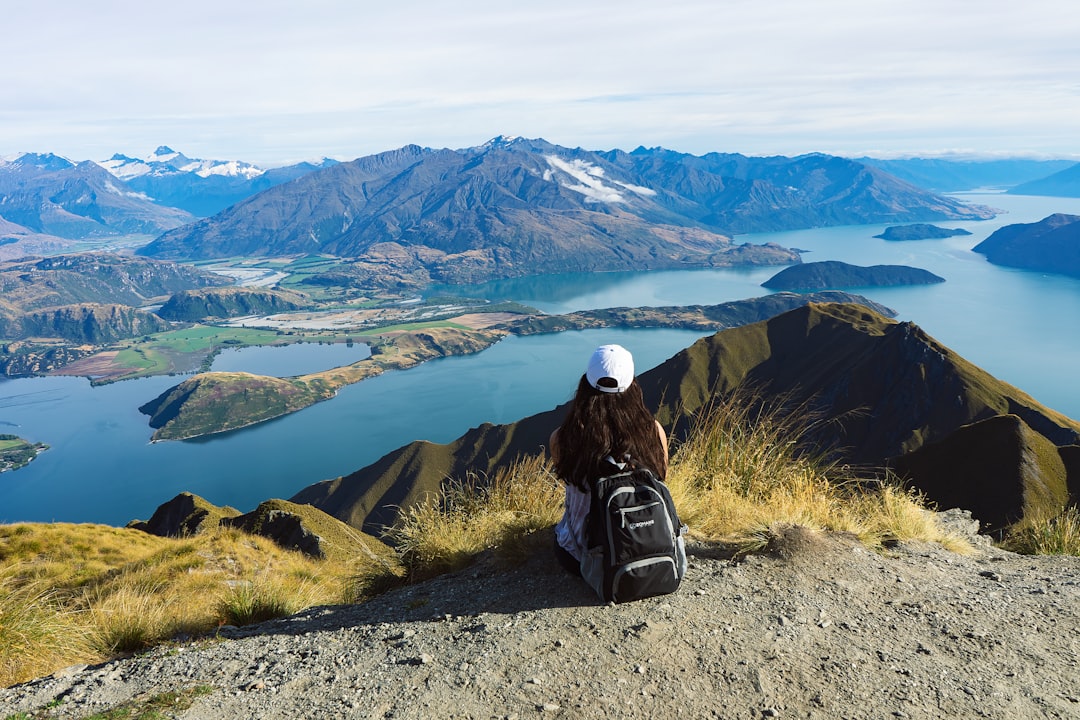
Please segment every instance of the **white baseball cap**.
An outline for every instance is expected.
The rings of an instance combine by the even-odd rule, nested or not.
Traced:
[[[601,392],[618,393],[625,391],[634,380],[634,363],[631,353],[617,343],[598,347],[590,358],[586,374],[586,378],[590,385]]]

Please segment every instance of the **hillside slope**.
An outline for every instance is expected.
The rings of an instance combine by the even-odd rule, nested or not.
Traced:
[[[624,718],[715,717],[743,720],[766,718],[990,718],[996,720],[1076,717],[1080,705],[1080,677],[1071,670],[1080,651],[1080,561],[1074,557],[1022,557],[983,546],[972,556],[955,555],[929,545],[901,545],[886,555],[873,554],[841,537],[821,537],[793,530],[776,535],[771,552],[733,563],[708,546],[691,545],[688,579],[676,594],[622,605],[602,605],[581,581],[566,574],[550,556],[551,532],[538,533],[528,560],[509,569],[492,558],[458,573],[390,592],[365,604],[314,608],[290,618],[241,629],[222,627],[219,642],[181,644],[93,667],[77,666],[27,684],[0,690],[2,713],[40,711],[33,717],[75,719],[132,701],[138,707],[167,692],[189,691],[191,709],[169,707],[169,716],[193,720],[358,717],[411,719],[513,717]]]
[[[846,463],[878,468],[929,443],[943,440],[965,425],[1000,415],[1014,414],[1055,448],[1080,444],[1080,423],[1043,406],[1018,389],[996,379],[931,338],[914,324],[893,322],[859,305],[810,304],[758,323],[726,330],[701,340],[638,378],[647,402],[676,441],[685,435],[695,413],[708,407],[714,395],[750,390],[767,406],[784,402],[813,420],[802,441]],[[345,477],[324,481],[299,491],[291,500],[310,503],[354,526],[375,534],[395,517],[396,510],[437,489],[446,477],[464,477],[467,472],[489,473],[522,453],[540,453],[566,409],[562,407],[507,425],[486,424],[445,445],[416,441]],[[982,503],[980,491],[968,494],[962,507],[981,510],[979,519],[994,526],[1022,516],[1028,499],[1041,498],[1059,506],[1080,489],[1080,476],[1028,471],[1032,466],[1022,454],[1000,468],[998,482],[1011,488],[989,507]],[[931,472],[911,480],[934,500],[934,489],[947,480]]]

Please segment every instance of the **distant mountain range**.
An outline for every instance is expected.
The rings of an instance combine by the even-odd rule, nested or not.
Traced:
[[[731,154],[688,155],[662,149],[598,152],[565,148],[539,140],[497,138],[481,146],[459,150],[436,150],[412,146],[339,164],[260,193],[217,215],[165,233],[138,252],[148,256],[170,259],[289,255],[316,252],[357,259],[353,269],[360,283],[392,268],[410,281],[464,282],[551,272],[642,269],[796,262],[798,257],[782,248],[732,243],[732,234],[835,225],[992,218],[993,211],[926,192],[858,162],[824,155],[760,158]]]
[[[136,159],[117,154],[99,164],[121,180],[130,188],[145,195],[156,203],[179,208],[198,217],[208,217],[252,195],[316,170],[335,165],[337,161],[325,158],[315,164],[306,162],[282,167],[264,169],[246,162],[192,159],[166,146],[160,146],[146,159]]]
[[[326,159],[316,164],[304,163],[266,170],[238,161],[195,160],[162,146],[146,159],[139,160],[118,154],[104,162],[74,161],[52,154],[24,153],[9,159],[0,158],[0,246],[21,244],[21,248],[7,247],[4,257],[61,252],[72,245],[71,240],[99,239],[123,235],[154,235],[215,213],[258,192],[337,162]]]
[[[77,239],[132,234],[156,235],[194,220],[191,214],[177,208],[156,204],[140,192],[133,190],[98,164],[88,161],[76,163],[55,155],[23,154],[10,161],[0,160],[0,218],[8,223],[5,234],[8,238],[35,234],[67,239]]]
[[[894,176],[917,186],[937,192],[954,192],[984,188],[997,190],[1008,189],[1046,177],[1067,169],[1080,166],[1074,160],[1040,160],[1017,158],[994,160],[962,160],[935,158],[880,159],[863,157],[857,161],[883,170]],[[1010,192],[1039,195],[1055,195],[1055,192],[1024,192],[1012,188]]]
[[[0,258],[69,251],[74,240],[100,240],[118,236],[157,236],[142,252],[158,258],[199,259],[244,255],[332,254],[347,260],[329,280],[373,287],[412,287],[431,282],[465,282],[548,272],[797,263],[798,255],[784,249],[731,242],[736,234],[849,224],[921,222],[986,218],[993,212],[929,192],[993,186],[1028,192],[1074,194],[1079,165],[1070,161],[1003,160],[993,161],[847,159],[818,154],[766,158],[720,153],[695,156],[658,148],[599,152],[561,147],[542,140],[500,137],[480,146],[455,150],[409,146],[343,163],[327,160],[267,170],[242,161],[194,159],[163,145],[143,159],[117,154],[102,162],[75,162],[55,155],[27,153],[0,161]]]
[[[1066,197],[1080,197],[1080,162],[1049,176],[1029,181],[1011,188],[1009,192],[1013,194]]]

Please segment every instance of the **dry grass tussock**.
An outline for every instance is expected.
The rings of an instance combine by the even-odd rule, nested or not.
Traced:
[[[91,662],[164,642],[182,634],[205,634],[224,624],[243,624],[286,615],[312,605],[350,602],[357,599],[357,587],[371,575],[386,574],[386,567],[362,556],[350,562],[320,561],[280,548],[270,540],[231,529],[221,529],[188,538],[160,538],[134,530],[93,525],[45,524],[0,525],[0,686],[23,681],[77,662]]]
[[[682,520],[689,525],[692,535],[701,540],[725,543],[739,553],[762,549],[777,528],[790,525],[853,533],[871,548],[892,540],[920,540],[937,542],[957,552],[971,551],[967,541],[942,530],[920,496],[907,492],[894,480],[868,484],[798,449],[798,438],[803,428],[796,416],[766,409],[738,397],[718,401],[701,413],[686,440],[677,447],[666,479]],[[527,458],[498,473],[487,485],[479,478],[450,485],[444,493],[406,511],[390,535],[414,579],[464,567],[477,553],[490,548],[520,548],[523,535],[555,523],[562,513],[562,490],[550,464],[540,457]]]
[[[388,538],[398,549],[412,579],[419,579],[458,569],[468,564],[475,555],[487,549],[498,548],[510,556],[523,551],[522,539],[536,530],[554,525],[561,515],[563,490],[549,463],[541,456],[521,458],[511,465],[498,471],[493,478],[472,476],[463,481],[451,482],[439,496],[432,496],[402,513],[398,522],[388,533]]]
[[[1080,555],[1080,508],[1072,506],[1057,515],[1039,515],[1032,517],[1026,517],[1009,530],[1002,544],[1005,549],[1024,554],[1041,554]]]
[[[91,525],[25,524],[0,527],[0,686],[22,681],[76,662],[89,662],[166,641],[180,634],[201,634],[224,624],[242,624],[285,615],[315,604],[351,602],[398,582],[403,569],[369,557],[318,561],[280,548],[267,539],[226,528],[184,539],[159,538],[133,530]],[[739,397],[719,401],[700,414],[688,437],[676,447],[667,479],[680,514],[698,540],[729,544],[738,553],[762,548],[780,529],[793,525],[853,533],[872,548],[890,540],[929,540],[964,553],[968,543],[943,531],[921,499],[889,480],[869,485],[798,449],[798,439],[805,425],[791,414],[766,410]],[[463,567],[480,552],[493,548],[513,560],[533,546],[530,535],[555,523],[562,513],[562,487],[544,457],[524,458],[490,477],[469,477],[405,511],[389,535],[411,580]],[[1017,530],[1016,543],[1023,536],[1025,552],[1080,552],[1080,515],[1074,510],[1056,519]]]
[[[925,499],[908,491],[893,477],[870,483],[800,447],[799,439],[809,421],[806,416],[753,402],[737,394],[727,399],[717,398],[711,406],[699,413],[688,437],[677,447],[667,480],[680,515],[693,534],[701,539],[726,543],[743,553],[764,548],[774,528],[793,524],[820,530],[852,533],[871,548],[888,541],[919,540],[937,542],[958,553],[971,551],[968,542],[943,530],[926,508]]]

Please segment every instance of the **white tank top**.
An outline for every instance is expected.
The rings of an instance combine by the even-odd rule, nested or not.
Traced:
[[[564,514],[556,526],[555,531],[558,544],[580,562],[586,551],[585,542],[586,522],[590,507],[591,493],[581,490],[568,482],[565,486]]]

